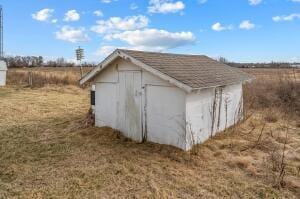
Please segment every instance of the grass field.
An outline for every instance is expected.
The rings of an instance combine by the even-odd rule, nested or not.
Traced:
[[[89,107],[88,91],[71,85],[58,86],[54,85],[32,88],[12,84],[0,90],[0,198],[156,198],[218,198],[222,197],[233,198],[297,198],[300,194],[300,127],[298,113],[290,115],[278,107],[262,106],[253,106],[249,96],[260,96],[253,92],[255,81],[246,86],[246,120],[235,127],[194,148],[191,152],[184,152],[172,147],[150,143],[138,144],[124,138],[109,128],[98,128],[85,125],[85,120]],[[274,94],[274,103],[278,103]],[[283,179],[279,176],[284,171]]]
[[[45,67],[38,67],[36,68],[14,68],[9,70],[7,75],[8,77],[8,85],[19,85],[19,86],[31,84],[31,87],[42,87],[49,84],[62,85],[73,85],[78,86],[78,79],[79,81],[81,75],[79,67],[73,67],[75,68],[67,67],[59,67],[55,68]],[[84,74],[90,71],[92,69],[90,68],[83,68],[83,72]]]

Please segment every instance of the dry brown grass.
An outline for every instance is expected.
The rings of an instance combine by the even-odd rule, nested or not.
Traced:
[[[264,68],[245,68],[241,70],[254,75],[255,75],[257,79],[264,79],[271,80],[279,76],[287,77],[291,78],[295,78],[295,76],[298,81],[300,80],[300,69],[286,69]]]
[[[279,117],[276,109],[275,111],[272,110],[268,110],[270,111],[266,111],[264,115],[265,115],[264,118],[265,121],[269,123],[276,123],[278,121]]]
[[[29,83],[31,87],[43,87],[49,85],[77,85],[78,87],[78,83],[80,78],[80,69],[78,68],[63,67],[57,68],[38,67],[36,68],[18,68],[10,69],[8,70],[8,74],[7,81],[8,85],[29,85]],[[92,69],[90,68],[84,68],[84,73],[86,73]],[[31,78],[32,80],[29,79]]]
[[[265,120],[267,108],[247,111],[253,115],[239,125],[220,134],[201,145],[197,146],[197,153],[187,153],[172,147],[150,143],[138,144],[124,138],[109,128],[84,127],[83,123],[88,109],[88,92],[73,86],[63,87],[53,86],[35,89],[8,86],[0,89],[0,198],[153,198],[273,198],[297,198],[300,194],[300,179],[299,175],[300,167],[300,130],[295,118],[283,117],[287,114],[272,107],[277,116],[277,121],[271,122]],[[279,189],[276,185],[276,180],[279,173],[279,168],[286,132],[288,136],[285,153],[285,171],[284,186]]]
[[[295,115],[299,117],[300,115],[300,69],[295,70],[289,69],[245,69],[245,71],[251,73],[255,75],[257,79],[253,82],[251,84],[247,84],[245,88],[245,97],[246,105],[251,105],[251,108],[259,109],[270,108],[280,109],[285,112],[290,116],[294,116]]]
[[[234,156],[233,158],[228,161],[228,165],[232,167],[233,168],[238,168],[243,169],[248,168],[253,160],[251,156]]]

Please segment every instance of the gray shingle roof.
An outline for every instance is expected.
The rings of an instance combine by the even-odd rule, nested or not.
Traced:
[[[227,85],[244,82],[248,80],[253,79],[253,76],[246,73],[236,68],[231,67],[227,65],[214,60],[206,56],[198,55],[188,55],[176,54],[162,53],[148,52],[119,49],[122,52],[151,67],[193,88],[203,88],[220,86]]]

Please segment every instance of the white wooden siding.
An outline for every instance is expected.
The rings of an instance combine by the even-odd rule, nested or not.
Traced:
[[[0,60],[0,86],[5,86],[6,84],[7,67],[7,66],[5,62]]]
[[[188,149],[192,147],[193,144],[201,143],[205,141],[212,136],[221,131],[237,123],[242,117],[242,106],[243,108],[242,99],[242,84],[226,86],[223,88],[217,88],[217,92],[220,92],[216,96],[217,98],[215,99],[215,89],[205,89],[195,92],[188,94],[186,99],[187,135],[187,143]],[[214,104],[215,102],[215,113],[213,110]]]
[[[6,84],[6,71],[0,71],[0,86],[5,86]]]
[[[111,67],[108,67],[97,76],[95,77],[94,82],[101,83],[117,83],[118,81],[117,64],[117,62],[113,62],[110,66]]]
[[[120,58],[121,59],[117,60],[117,70],[120,71],[140,71],[143,70],[139,67],[133,64],[129,61],[128,60],[124,60]]]
[[[117,128],[116,124],[117,104],[117,100],[116,96],[117,92],[117,84],[111,83],[96,83],[95,102],[95,122],[96,126],[100,127],[107,126],[114,128]]]
[[[175,86],[164,80],[156,76],[155,76],[148,72],[144,70],[143,71],[143,85],[149,85],[158,86],[162,86],[175,87]]]
[[[142,141],[144,137],[148,141],[176,146],[185,150],[189,150],[193,144],[202,143],[217,132],[224,130],[237,122],[243,115],[238,113],[242,111],[242,84],[227,86],[223,88],[218,88],[219,94],[215,100],[215,88],[199,90],[188,93],[183,89],[179,88],[126,60],[120,58],[115,61],[103,71],[95,77],[94,82],[96,86],[96,98],[95,102],[96,126],[108,126],[120,130],[126,136],[137,141]],[[215,119],[212,119],[212,107],[214,100],[218,102],[215,107]]]
[[[171,145],[181,148],[185,149],[186,145],[185,140],[185,101],[185,92],[180,89],[176,87],[154,86],[150,85],[146,87],[146,99],[147,101],[146,106],[147,136],[147,140],[157,143]]]

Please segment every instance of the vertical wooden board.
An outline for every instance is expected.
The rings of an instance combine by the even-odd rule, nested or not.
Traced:
[[[119,72],[119,79],[118,98],[119,102],[118,103],[118,128],[125,136],[130,138],[136,141],[142,141],[142,131],[141,108],[141,73],[134,71],[127,71],[125,72]]]
[[[126,129],[126,127],[124,124],[126,115],[125,105],[125,101],[124,103],[123,96],[126,95],[122,93],[125,92],[125,74],[121,73],[119,73],[119,82],[117,88],[118,86],[117,93],[117,105],[118,103],[117,112],[117,129],[123,132],[123,134]]]

